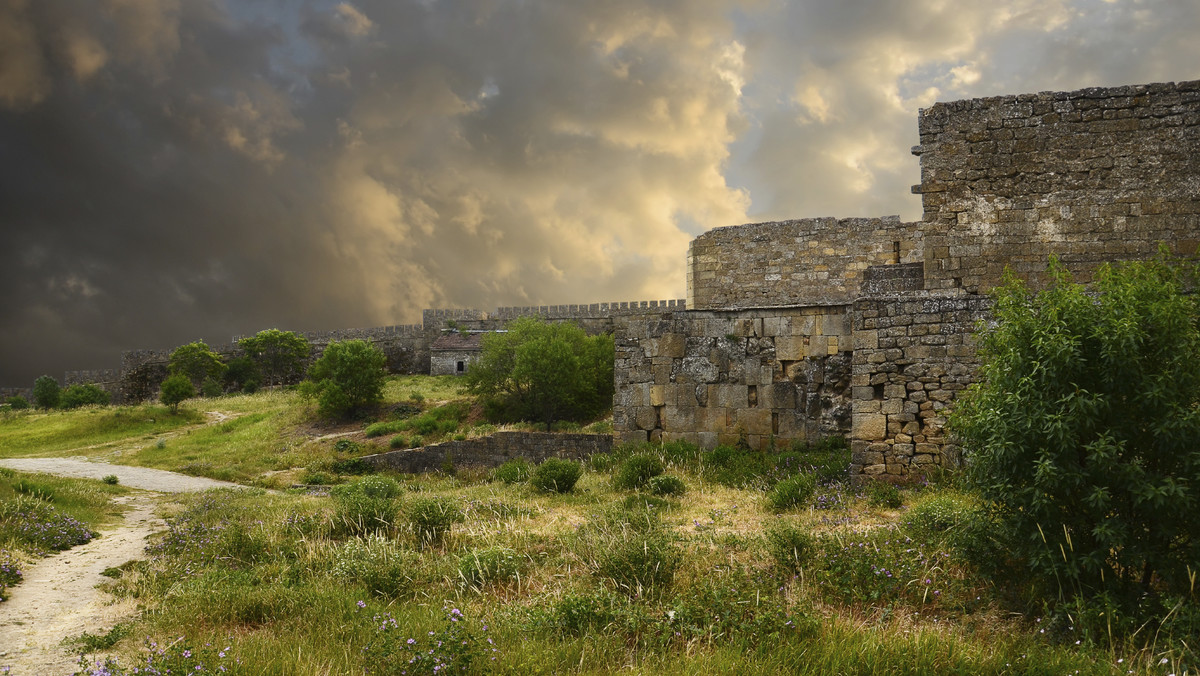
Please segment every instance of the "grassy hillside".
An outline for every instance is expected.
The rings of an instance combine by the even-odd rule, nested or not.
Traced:
[[[565,488],[569,466],[556,474],[515,463],[495,471],[465,470],[451,476],[353,475],[353,457],[394,446],[490,432],[452,379],[408,377],[389,380],[385,405],[376,419],[340,425],[314,423],[312,406],[291,390],[188,401],[176,420],[159,407],[10,414],[0,421],[0,456],[87,455],[276,488],[317,479],[338,484],[330,496],[260,491],[218,492],[183,498],[146,560],[123,566],[109,586],[115,595],[137,598],[145,613],[104,636],[83,636],[74,644],[112,656],[88,660],[95,673],[128,674],[135,663],[163,670],[259,674],[458,673],[802,673],[921,674],[930,673],[1195,674],[1200,617],[1195,598],[1159,626],[1139,628],[1130,639],[1108,634],[1103,615],[1045,614],[1045,605],[994,583],[970,562],[969,551],[988,535],[971,527],[979,506],[952,481],[902,489],[879,486],[855,488],[845,481],[846,447],[835,443],[770,455],[728,448],[707,452],[681,444],[617,450],[591,459],[571,491],[538,491],[536,484]],[[6,475],[31,494],[49,480]]]

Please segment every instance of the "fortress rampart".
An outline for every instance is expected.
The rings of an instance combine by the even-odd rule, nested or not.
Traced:
[[[1049,256],[1056,255],[1079,280],[1087,282],[1101,263],[1151,258],[1162,243],[1177,255],[1194,256],[1200,243],[1200,81],[999,97],[937,104],[919,114],[921,183],[913,188],[923,199],[923,220],[907,224],[898,218],[808,219],[717,228],[695,239],[688,253],[688,311],[620,318],[617,322],[618,355],[614,419],[616,441],[687,440],[706,446],[737,440],[757,447],[836,432],[851,438],[854,473],[901,480],[935,466],[957,464],[961,453],[943,429],[954,400],[971,383],[978,361],[971,334],[990,314],[989,292],[1009,268],[1036,288],[1043,283]]]

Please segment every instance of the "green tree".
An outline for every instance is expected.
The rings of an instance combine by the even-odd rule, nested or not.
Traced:
[[[47,409],[54,408],[58,406],[61,394],[61,389],[56,379],[48,375],[44,375],[36,378],[33,388],[33,393],[34,403],[38,408]]]
[[[262,330],[253,337],[244,338],[238,341],[239,345],[258,367],[270,386],[287,382],[294,382],[303,376],[303,367],[310,354],[310,345],[304,337],[292,332],[275,329]]]
[[[161,385],[160,401],[164,404],[171,407],[173,413],[177,412],[180,403],[196,395],[196,390],[191,380],[181,372],[168,377]]]
[[[1052,258],[1050,286],[1036,295],[1011,276],[994,293],[996,323],[979,334],[982,364],[978,380],[956,407],[950,427],[963,443],[970,477],[998,519],[997,535],[1022,568],[1028,566],[1036,580],[1085,597],[1102,592],[1127,601],[1154,587],[1186,593],[1189,573],[1200,569],[1200,519],[1184,516],[1200,514],[1200,307],[1195,296],[1184,294],[1185,270],[1162,259],[1100,268],[1092,291],[1072,282],[1067,272]]]
[[[230,360],[224,376],[224,385],[227,390],[240,391],[251,394],[258,390],[261,382],[261,377],[258,367],[254,361],[247,356],[243,355]]]
[[[549,430],[554,420],[585,420],[595,417],[610,407],[614,388],[613,376],[614,344],[610,335],[589,337],[576,325],[568,323],[546,323],[534,318],[521,318],[508,324],[507,331],[486,334],[482,342],[482,352],[465,377],[468,390],[484,398],[490,418],[494,420],[526,420],[544,423]]]
[[[367,341],[349,340],[329,344],[320,358],[314,362],[309,370],[309,380],[304,383],[302,390],[305,396],[317,398],[319,415],[326,418],[345,418],[361,412],[382,402],[386,360],[384,353]]]
[[[21,410],[29,408],[30,406],[29,402],[24,397],[17,395],[9,398],[7,402],[13,410]]]
[[[94,383],[72,385],[62,390],[59,405],[65,409],[70,409],[88,405],[98,405],[103,406],[111,403],[111,395]]]
[[[202,340],[177,347],[171,354],[169,359],[168,370],[171,375],[180,374],[186,376],[195,388],[199,388],[204,381],[210,377],[220,380],[227,367],[219,355],[213,351]]]

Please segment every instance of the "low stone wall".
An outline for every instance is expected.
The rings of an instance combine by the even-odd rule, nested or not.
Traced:
[[[585,460],[595,453],[608,452],[612,449],[612,435],[535,433],[531,432],[498,432],[490,436],[460,441],[452,441],[416,449],[401,450],[362,457],[363,461],[377,468],[409,473],[420,473],[441,470],[448,459],[456,467],[496,467],[509,460],[521,458],[537,463],[552,457],[575,460]]]

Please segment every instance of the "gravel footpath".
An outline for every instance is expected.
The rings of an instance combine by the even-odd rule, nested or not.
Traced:
[[[188,476],[168,471],[149,468],[94,462],[78,458],[22,458],[18,459],[0,459],[0,466],[23,472],[40,472],[66,477],[100,479],[109,475],[117,476],[121,485],[128,487],[170,493],[205,491],[214,488],[245,488],[239,484],[205,478]]]

